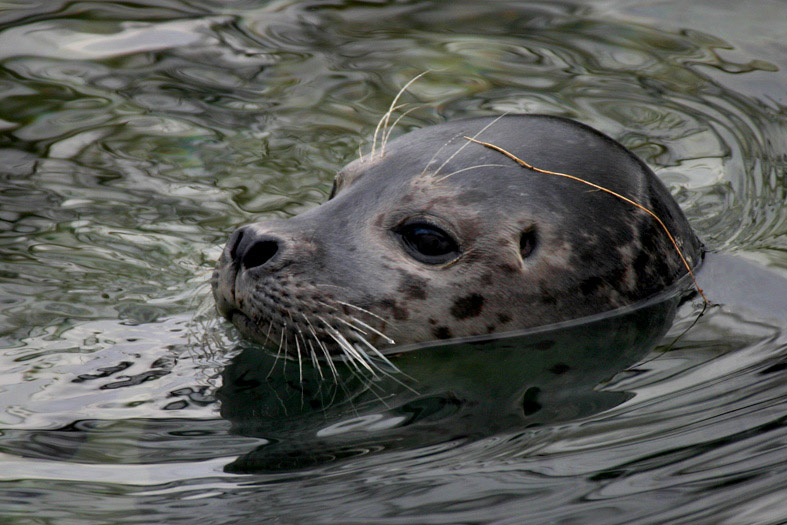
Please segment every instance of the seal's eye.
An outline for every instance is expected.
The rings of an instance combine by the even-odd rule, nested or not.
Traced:
[[[403,224],[396,231],[406,252],[415,259],[426,264],[443,264],[456,258],[459,254],[459,245],[447,232],[436,226],[423,221]]]

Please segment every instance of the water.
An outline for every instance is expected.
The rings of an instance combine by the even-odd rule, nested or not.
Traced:
[[[295,364],[272,363],[271,355],[244,341],[211,311],[207,277],[230,230],[260,217],[287,217],[324,201],[334,172],[368,146],[378,120],[402,84],[429,69],[404,97],[415,109],[400,121],[399,132],[454,118],[512,111],[549,113],[577,118],[612,135],[645,159],[671,188],[707,246],[787,275],[787,112],[784,8],[781,2],[598,0],[590,2],[234,2],[170,0],[166,2],[7,2],[0,9],[0,513],[3,523],[297,522],[478,523],[564,522],[777,523],[787,519],[783,486],[787,483],[787,321],[778,308],[763,308],[770,285],[758,277],[721,291],[745,305],[712,308],[698,319],[699,303],[668,298],[622,317],[495,342],[413,351],[395,361],[413,379],[384,378],[371,390],[346,375],[340,387],[307,366],[302,384]]]

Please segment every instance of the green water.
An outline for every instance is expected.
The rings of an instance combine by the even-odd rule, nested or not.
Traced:
[[[335,171],[368,148],[377,122],[401,87],[418,74],[430,71],[403,96],[409,110],[395,133],[455,118],[533,111],[577,118],[611,135],[642,157],[671,189],[706,245],[787,275],[787,29],[781,0],[693,2],[632,0],[575,2],[191,1],[89,2],[63,1],[0,2],[0,523],[209,523],[271,521],[313,523],[482,523],[562,522],[779,523],[787,519],[783,488],[787,482],[787,314],[716,307],[697,320],[697,301],[667,305],[634,318],[505,342],[418,352],[400,358],[399,366],[417,382],[416,393],[389,377],[370,390],[362,383],[320,383],[313,374],[301,385],[294,367],[270,375],[270,355],[245,342],[213,312],[207,280],[222,246],[233,228],[260,218],[292,216],[325,200]],[[549,357],[529,358],[548,347]]]

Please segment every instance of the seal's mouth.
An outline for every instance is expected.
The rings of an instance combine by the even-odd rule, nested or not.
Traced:
[[[315,361],[325,359],[343,358],[355,364],[354,369],[370,371],[380,369],[378,361],[388,361],[377,347],[396,343],[382,332],[386,323],[381,317],[364,308],[336,299],[332,293],[326,293],[315,285],[301,282],[292,286],[287,277],[268,275],[264,278],[257,276],[252,285],[244,289],[243,272],[237,265],[224,259],[219,261],[212,280],[213,293],[218,312],[235,326],[243,337],[261,344],[278,355]]]
[[[230,323],[236,327],[243,337],[260,344],[271,350],[276,351],[278,346],[278,341],[273,340],[274,335],[270,330],[267,334],[261,330],[260,323],[254,321],[250,316],[238,309],[232,309],[223,315]],[[277,331],[276,336],[282,332]]]

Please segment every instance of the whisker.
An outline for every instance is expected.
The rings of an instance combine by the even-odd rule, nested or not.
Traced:
[[[297,356],[299,371],[299,381],[302,385],[303,381],[303,372],[302,359],[300,345],[298,341],[298,336],[297,332],[294,336],[294,340],[296,347]]]
[[[356,360],[350,356],[346,351],[342,343],[332,332],[328,332],[328,335],[341,347],[345,354],[345,357],[347,357],[347,361],[351,366],[351,367],[355,369],[360,377],[362,377],[361,369],[360,369],[355,361]]]
[[[287,325],[285,320],[283,329],[284,335],[284,354],[285,358],[283,362],[284,362],[283,373],[286,372],[287,359],[286,358],[289,354],[288,342]]]
[[[365,352],[360,351],[347,340],[340,332],[336,331],[335,336],[339,338],[343,342],[342,345],[355,359],[375,377],[377,377],[377,373],[371,365],[373,363]]]
[[[455,151],[452,155],[448,157],[438,169],[434,172],[434,176],[438,175],[441,170],[457,155],[466,147],[471,143],[467,141]],[[474,139],[476,138],[489,128],[495,124],[501,119],[509,114],[509,112],[505,112],[497,117],[475,134],[472,138]]]
[[[391,103],[389,109],[378,124],[377,128],[374,135],[372,150],[372,159],[374,155],[374,150],[380,125],[384,122],[383,131],[384,134],[390,118],[390,117],[396,106],[398,101],[404,92],[415,82],[429,72],[429,70],[427,70],[414,77],[401,88]],[[384,152],[384,143],[383,141],[381,151],[381,157]]]
[[[386,120],[390,115],[394,111],[404,106],[404,104],[400,106],[393,107],[393,105],[389,108],[387,112],[383,114],[377,125],[373,136],[372,149],[370,155],[370,160],[373,160],[375,154],[377,137],[380,130]]]
[[[324,376],[316,354],[316,352],[310,340],[306,340],[304,337],[304,347],[308,343],[309,348],[310,352],[310,356],[313,364],[317,367],[318,373],[322,381],[324,378]]]
[[[362,164],[365,162],[364,157],[362,151],[362,140],[358,145],[359,160]]]
[[[386,357],[381,353],[363,337],[358,336],[361,342],[368,346],[378,357],[391,367],[393,371],[411,380],[415,379],[404,373]],[[389,378],[401,386],[409,390],[415,394],[419,393],[408,385],[391,374],[380,368],[380,372],[385,376]]]
[[[336,301],[337,303],[360,311],[375,318],[386,323],[388,322],[382,317],[372,312],[365,309],[352,304],[341,301]]]
[[[365,368],[376,377],[376,374],[374,370],[367,362],[368,356],[360,352],[351,345],[342,334],[321,317],[318,317],[327,327],[329,335],[335,340],[348,356],[353,358],[359,362]]]
[[[337,371],[333,362],[327,349],[321,342],[317,336],[317,335],[311,323],[307,320],[310,326],[309,327],[315,341],[324,354],[326,358],[329,368],[331,370],[335,383],[337,379]]]
[[[338,321],[354,330],[364,335],[368,335],[364,331],[355,326],[349,322],[343,319],[336,317],[338,318],[333,318],[337,321]]]
[[[284,335],[286,327],[286,322],[283,327],[280,335],[280,339],[275,359],[273,364],[271,368],[266,376],[266,379],[271,375],[277,364],[281,354],[283,342]],[[286,360],[285,365],[286,367]]]
[[[463,172],[475,169],[487,167],[498,167],[505,168],[509,166],[498,164],[483,164],[481,165],[477,165],[460,169],[439,178],[434,181],[435,183],[439,183],[452,176]]]
[[[413,111],[419,108],[417,107],[413,107],[402,113],[394,122],[388,130],[383,136],[382,140],[381,149],[381,157],[384,156],[385,147],[389,139],[392,132],[403,118]]]
[[[269,327],[266,334],[266,341],[270,341],[270,334],[272,329],[273,321],[272,319],[269,323]]]
[[[299,377],[300,383],[303,383],[303,369],[301,352],[300,345],[298,339],[298,335],[302,333],[302,332],[297,323],[295,322],[291,312],[289,310],[287,313],[296,331],[293,333],[294,343],[295,341],[298,362],[299,370]]]
[[[380,359],[386,364],[390,366],[391,368],[398,371],[398,368],[372,344],[368,342],[365,338],[357,334],[356,335],[360,342],[361,342],[367,346],[373,353],[375,355]]]
[[[362,321],[353,316],[351,316],[352,321],[362,326],[368,330],[381,337],[390,344],[396,344],[395,340],[381,332],[373,327]],[[358,329],[354,327],[356,330]]]
[[[445,148],[455,140],[463,136],[464,134],[460,133],[453,136],[447,141],[439,148],[437,150],[426,164],[423,170],[419,176],[424,176],[431,165],[435,161],[438,156],[443,150]]]

